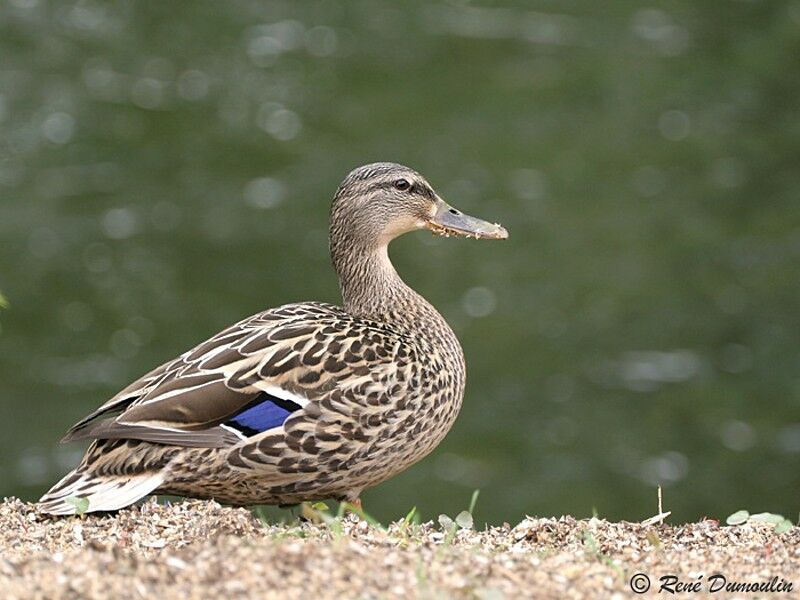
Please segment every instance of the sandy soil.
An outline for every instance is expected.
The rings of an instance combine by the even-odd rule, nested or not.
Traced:
[[[268,525],[253,516],[249,510],[223,507],[213,502],[189,501],[163,506],[151,501],[113,515],[53,518],[38,514],[34,506],[9,498],[0,507],[0,595],[4,598],[277,598],[471,598],[491,600],[506,598],[616,598],[639,597],[630,587],[646,585],[644,574],[652,582],[647,597],[674,597],[665,590],[658,594],[664,576],[674,575],[682,584],[699,586],[699,591],[681,592],[680,597],[800,597],[800,527],[777,535],[769,524],[749,524],[729,528],[712,521],[676,526],[590,520],[529,518],[516,525],[479,530],[463,529],[449,536],[439,524],[392,524],[385,532],[351,515],[330,525],[307,523],[296,525]],[[723,583],[715,574],[723,574],[727,582],[761,584],[762,591],[710,593],[709,586]],[[778,591],[787,581],[793,585],[792,592]]]

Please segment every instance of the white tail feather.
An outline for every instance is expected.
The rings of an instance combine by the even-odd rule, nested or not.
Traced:
[[[96,477],[89,472],[81,474],[77,479],[62,487],[62,482],[75,478],[75,472],[71,472],[42,497],[39,502],[40,509],[44,512],[56,515],[68,515],[77,513],[81,498],[88,500],[88,508],[83,512],[111,511],[126,507],[152,492],[162,484],[165,478],[162,472],[123,476]]]

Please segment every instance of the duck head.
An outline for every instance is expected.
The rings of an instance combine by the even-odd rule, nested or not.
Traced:
[[[385,247],[393,239],[405,233],[420,229],[428,229],[437,234],[489,239],[504,239],[508,237],[506,228],[465,214],[445,202],[422,176],[412,169],[395,163],[373,163],[355,169],[349,173],[339,187],[333,201],[331,213],[331,241],[347,239],[349,243],[364,247]]]

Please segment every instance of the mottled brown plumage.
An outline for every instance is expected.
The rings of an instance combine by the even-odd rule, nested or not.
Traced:
[[[216,499],[231,504],[287,504],[326,498],[357,502],[362,491],[391,477],[427,455],[445,437],[460,409],[465,383],[465,361],[457,338],[438,311],[400,279],[387,257],[388,242],[409,231],[426,227],[438,233],[491,238],[506,238],[505,229],[462,214],[443,202],[419,174],[395,163],[376,163],[353,170],[338,188],[331,210],[330,252],[341,285],[343,307],[316,302],[283,305],[245,319],[137,380],[73,427],[64,440],[93,439],[80,465],[41,498],[42,510],[55,514],[73,514],[84,497],[90,511],[119,509],[152,492]]]

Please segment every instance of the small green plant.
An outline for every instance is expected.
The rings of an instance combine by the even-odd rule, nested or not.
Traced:
[[[414,505],[404,518],[402,522],[402,528],[404,529],[414,524],[418,524],[420,520],[416,505],[415,507]]]
[[[793,526],[792,522],[782,515],[766,512],[751,514],[746,510],[740,510],[726,517],[726,523],[733,526],[743,524],[749,522],[757,522],[773,524],[775,533],[780,534],[789,531]]]
[[[660,538],[655,530],[651,530],[647,532],[646,537],[647,540],[653,548],[658,549],[662,549],[662,543]]]
[[[410,530],[414,529],[420,522],[420,516],[416,506],[411,508],[411,509],[402,520],[400,523],[399,529],[400,533],[404,535]]]
[[[473,515],[479,494],[479,490],[475,490],[472,495],[468,510],[460,511],[454,520],[445,514],[439,515],[438,520],[440,526],[445,534],[444,545],[450,545],[459,529],[472,529],[474,526],[474,520]]]
[[[66,502],[73,505],[76,510],[76,514],[80,516],[85,514],[89,508],[89,499],[85,497],[72,496],[67,498],[66,497]]]
[[[377,529],[383,532],[387,531],[385,527],[376,519],[364,511],[359,507],[346,502],[341,502],[336,513],[332,513],[326,503],[322,502],[307,503],[301,503],[301,516],[307,520],[316,523],[323,523],[328,526],[334,539],[338,539],[343,535],[344,531],[343,525],[345,512],[349,512],[353,513]]]
[[[420,531],[421,516],[415,505],[409,511],[403,519],[398,522],[396,532],[405,547],[412,539],[417,537]]]
[[[324,521],[323,514],[329,514],[329,508],[327,504],[318,500],[317,502],[303,502],[300,506],[300,513],[303,518],[309,521],[316,523],[322,522]]]
[[[444,545],[449,545],[456,535],[458,528],[454,520],[445,514],[440,514],[438,518],[438,522],[442,530],[445,534],[444,541]]]
[[[581,533],[581,539],[588,550],[597,560],[614,569],[621,577],[623,574],[622,568],[611,558],[602,552],[592,532],[585,528]]]
[[[8,308],[9,304],[5,297],[4,297],[2,293],[0,293],[0,309],[4,309]],[[2,330],[1,326],[0,328],[0,332]]]

